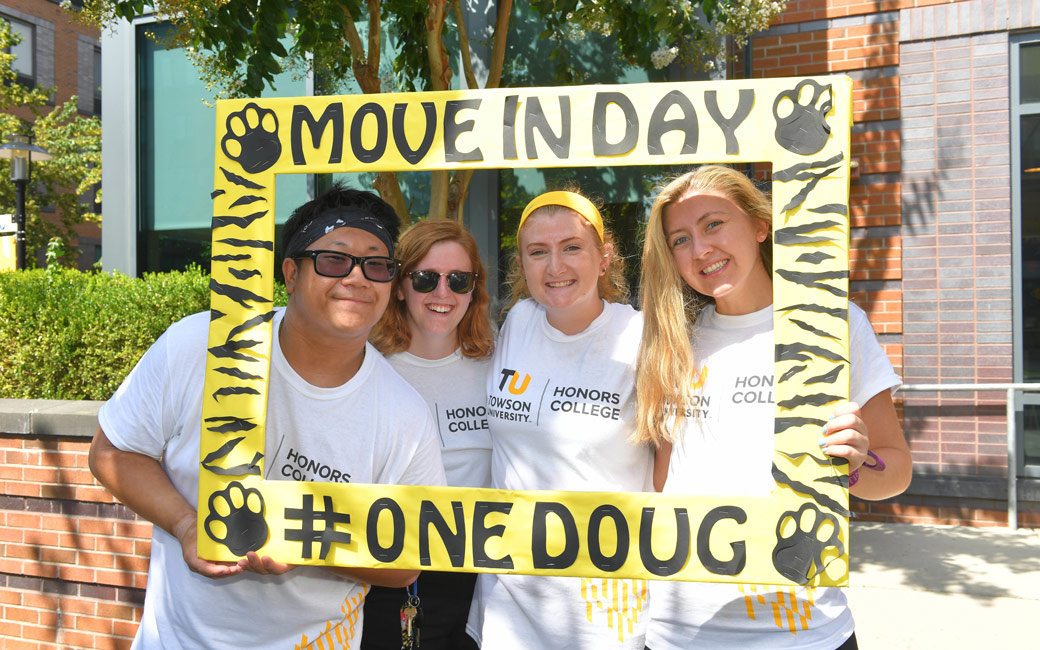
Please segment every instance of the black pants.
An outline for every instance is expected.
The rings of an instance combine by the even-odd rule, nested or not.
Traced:
[[[858,645],[856,639],[855,633],[853,633],[842,645],[834,650],[858,650]],[[650,647],[645,647],[644,650],[650,650]]]
[[[423,616],[420,638],[420,650],[477,650],[478,646],[468,635],[465,630],[477,574],[424,571],[418,581],[418,595]],[[361,650],[401,650],[400,610],[407,598],[407,590],[403,588],[390,588],[374,586],[365,598]]]
[[[854,633],[840,646],[835,650],[858,650],[858,645],[856,639],[855,633]]]

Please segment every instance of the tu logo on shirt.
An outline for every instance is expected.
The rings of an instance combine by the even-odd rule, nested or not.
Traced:
[[[516,395],[520,395],[524,393],[528,387],[531,379],[530,375],[525,373],[522,383],[520,380],[520,376],[519,372],[504,367],[501,372],[502,378],[499,385],[499,391],[506,389],[507,385],[509,393]]]
[[[704,387],[706,380],[708,376],[708,366],[702,366],[699,372],[697,372],[694,380],[690,387],[694,390],[700,390]]]

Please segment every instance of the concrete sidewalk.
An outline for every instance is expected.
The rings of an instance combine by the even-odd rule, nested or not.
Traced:
[[[851,576],[847,594],[856,623],[860,650],[932,649],[984,649],[1040,647],[1040,530],[1024,529],[1014,532],[1001,528],[980,528],[852,522],[851,533]]]

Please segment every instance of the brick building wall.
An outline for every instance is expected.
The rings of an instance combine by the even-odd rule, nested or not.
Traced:
[[[754,77],[848,74],[854,81],[853,157],[858,174],[851,187],[851,298],[867,311],[882,344],[906,384],[1012,382],[1012,222],[1010,189],[1009,30],[1040,28],[1040,0],[895,0],[882,2],[791,0],[775,25],[752,41]],[[857,502],[853,507],[861,518],[1000,526],[1007,523],[1007,440],[1004,390],[991,392],[901,393],[897,400],[915,461],[915,480],[905,495],[880,503]],[[1036,480],[1019,480],[1019,525],[1040,525]]]
[[[97,426],[96,411],[100,403],[33,400],[0,400],[0,615],[0,647],[9,650],[51,650],[71,648],[128,648],[141,617],[152,526],[115,502],[108,492],[93,480],[86,463],[91,437]]]
[[[902,215],[899,172],[900,166],[898,11],[891,9],[895,3],[827,2],[820,0],[791,0],[775,26],[753,40],[753,76],[764,77],[846,74],[853,79],[853,103],[852,156],[857,166],[854,175],[858,176],[850,188],[851,248],[850,298],[868,312],[882,343],[898,373],[902,371],[902,302],[900,297],[902,273]]]
[[[36,85],[43,87],[55,87],[55,93],[52,99],[55,104],[63,103],[75,95],[83,95],[85,90],[92,92],[95,82],[93,60],[80,60],[81,46],[100,47],[98,29],[71,20],[72,15],[62,9],[59,2],[54,0],[0,0],[0,16],[7,16],[34,25],[36,34]],[[88,104],[81,101],[79,105],[81,113],[92,115],[92,101]]]
[[[36,83],[37,87],[53,87],[55,91],[51,99],[51,106],[63,103],[74,95],[78,96],[77,106],[81,115],[94,115],[94,88],[100,84],[101,79],[95,79],[94,56],[95,48],[100,48],[99,32],[96,28],[73,21],[70,14],[62,9],[59,0],[0,0],[0,17],[6,16],[33,25],[35,30]],[[99,224],[90,223],[75,227],[78,240],[73,244],[84,252],[79,262],[86,269],[100,256],[101,237]],[[32,119],[32,112],[27,109],[12,111],[22,119]]]
[[[904,269],[905,353],[906,383],[1012,382],[1012,326],[1008,47],[1007,32],[948,37],[903,43],[900,69],[903,82],[903,135]],[[914,432],[915,460],[923,470],[946,474],[1003,476],[1008,471],[1003,391],[994,393],[949,393],[936,397],[906,397],[907,426]]]

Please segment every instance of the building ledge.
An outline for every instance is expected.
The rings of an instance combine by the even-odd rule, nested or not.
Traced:
[[[104,401],[77,401],[30,399],[0,399],[0,433],[47,436],[93,437],[98,427],[97,413]]]
[[[1006,501],[1008,497],[1008,482],[1006,477],[995,476],[948,475],[915,473],[905,495],[947,497],[955,496]],[[1040,501],[1040,479],[1019,477],[1017,481],[1018,499],[1025,501]]]

